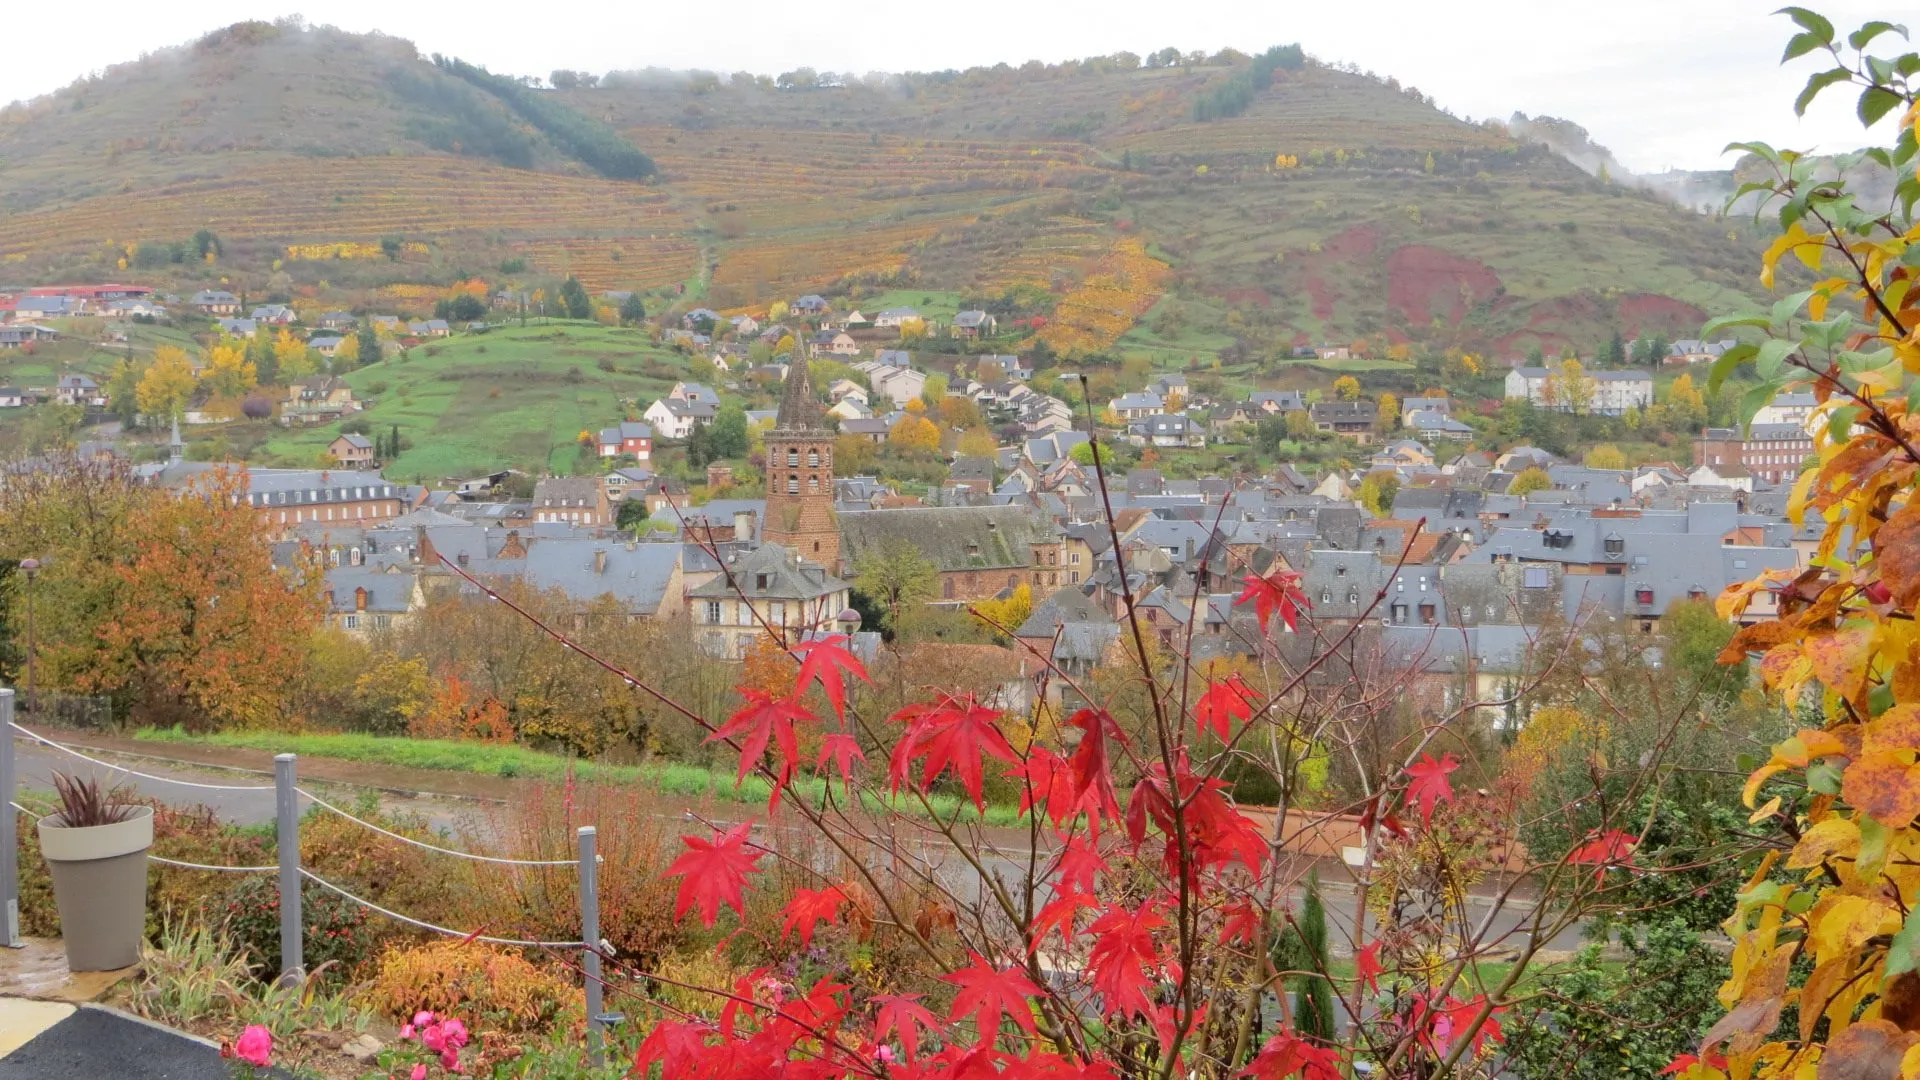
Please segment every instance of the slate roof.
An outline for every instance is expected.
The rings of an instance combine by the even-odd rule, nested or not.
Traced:
[[[617,543],[590,537],[540,538],[529,546],[522,575],[527,584],[539,589],[557,588],[583,603],[611,594],[628,614],[656,615],[680,563],[682,545],[671,543]],[[604,553],[604,568],[596,569],[597,554]]]
[[[734,597],[743,594],[749,598],[800,600],[816,599],[849,587],[846,583],[829,574],[820,566],[800,559],[788,549],[776,544],[766,543],[751,552],[737,555],[726,566],[723,573],[687,593],[693,599]]]
[[[924,507],[844,513],[839,515],[844,559],[855,563],[867,553],[877,551],[890,540],[904,539],[942,571],[1021,568],[1032,564],[1032,544],[1057,542],[1061,533],[1051,520],[1027,507],[1002,505],[971,507]]]

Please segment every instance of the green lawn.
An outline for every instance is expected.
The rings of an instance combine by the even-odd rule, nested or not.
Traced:
[[[716,373],[703,357],[685,355],[653,344],[644,331],[574,321],[498,328],[484,334],[462,333],[346,375],[355,392],[373,403],[358,416],[383,433],[396,423],[411,446],[385,469],[394,478],[432,481],[508,467],[568,473],[579,464],[577,437],[638,413],[680,379],[714,383]],[[338,434],[338,424],[274,432],[255,461],[262,463],[300,465],[322,462],[326,445]]]
[[[925,319],[949,321],[960,310],[961,294],[957,291],[946,291],[926,289],[894,289],[863,296],[849,303],[870,317],[886,309],[898,307],[909,307],[918,311]]]
[[[342,733],[284,733],[268,731],[241,731],[192,736],[179,729],[145,728],[134,734],[137,740],[168,744],[199,745],[295,754],[429,770],[441,770],[513,778],[559,779],[571,770],[578,778],[617,784],[639,784],[670,795],[708,797],[765,805],[771,789],[763,779],[751,775],[736,786],[733,772],[667,761],[636,766],[603,764],[511,745]],[[980,819],[970,805],[954,796],[930,796],[933,811],[943,818]],[[818,806],[827,786],[818,778],[801,777],[792,786],[795,796]],[[983,820],[989,825],[1009,826],[1018,822],[1017,810],[1012,806],[989,804]],[[916,812],[918,805],[900,802],[900,808]]]

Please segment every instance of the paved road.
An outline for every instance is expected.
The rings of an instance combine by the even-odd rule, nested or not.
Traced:
[[[217,1047],[203,1040],[145,1022],[118,1011],[87,1005],[77,1008],[60,1006],[72,1011],[0,1058],[0,1080],[216,1080],[232,1075]],[[284,1078],[287,1074],[276,1069],[261,1075]]]
[[[157,760],[90,748],[90,755],[161,777],[224,785],[268,784],[260,791],[206,790],[121,774],[22,739],[16,742],[16,767],[23,791],[49,792],[52,771],[97,776],[105,783],[127,782],[142,794],[173,805],[207,805],[225,820],[244,825],[263,824],[274,820],[274,798],[270,777],[258,773]],[[487,835],[493,827],[484,801],[452,796],[399,796],[383,791],[380,795],[382,809],[415,815],[448,834]],[[981,883],[971,866],[951,850],[935,844],[915,844],[919,860],[958,894],[975,895]],[[1355,902],[1353,885],[1341,880],[1323,880],[1322,895],[1328,910],[1332,951],[1343,956],[1352,937]],[[1512,934],[1531,917],[1531,904],[1511,900],[1495,918],[1490,942],[1520,945],[1525,940]],[[987,871],[1012,882],[1024,877],[1025,848],[982,856]],[[365,789],[302,783],[333,802],[350,808]],[[1547,942],[1547,949],[1566,952],[1577,950],[1585,941],[1576,927]],[[1481,896],[1469,901],[1469,910],[1477,925],[1492,904]],[[761,843],[778,843],[777,830],[759,830]]]

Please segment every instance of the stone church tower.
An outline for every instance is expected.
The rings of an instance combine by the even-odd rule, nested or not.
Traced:
[[[806,359],[796,357],[790,365],[774,428],[764,437],[768,497],[763,539],[787,548],[803,559],[835,572],[839,561],[840,537],[834,510],[832,455],[834,436],[812,387]]]

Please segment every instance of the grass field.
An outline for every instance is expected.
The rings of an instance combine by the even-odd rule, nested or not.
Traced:
[[[668,795],[706,797],[765,805],[771,792],[765,780],[753,775],[736,785],[733,772],[667,761],[636,766],[604,764],[540,752],[520,746],[344,733],[283,733],[257,730],[192,736],[180,730],[147,728],[135,733],[138,740],[164,744],[195,745],[285,753],[419,769],[470,773],[507,778],[560,779],[571,773],[581,779],[612,784],[639,784]],[[936,795],[928,798],[932,811],[943,819],[982,820],[989,825],[1010,826],[1019,819],[1015,807],[989,804],[983,819],[967,802],[952,796]],[[825,780],[801,777],[793,786],[794,796],[818,805],[825,792]],[[903,801],[900,810],[918,810]]]
[[[386,468],[395,479],[463,476],[508,466],[570,473],[578,463],[577,436],[637,414],[680,379],[712,383],[714,372],[704,360],[653,345],[643,331],[556,320],[455,336],[346,375],[357,394],[373,402],[359,417],[383,433],[396,423],[413,445]],[[339,425],[275,432],[262,448],[261,462],[307,465],[320,461]]]

